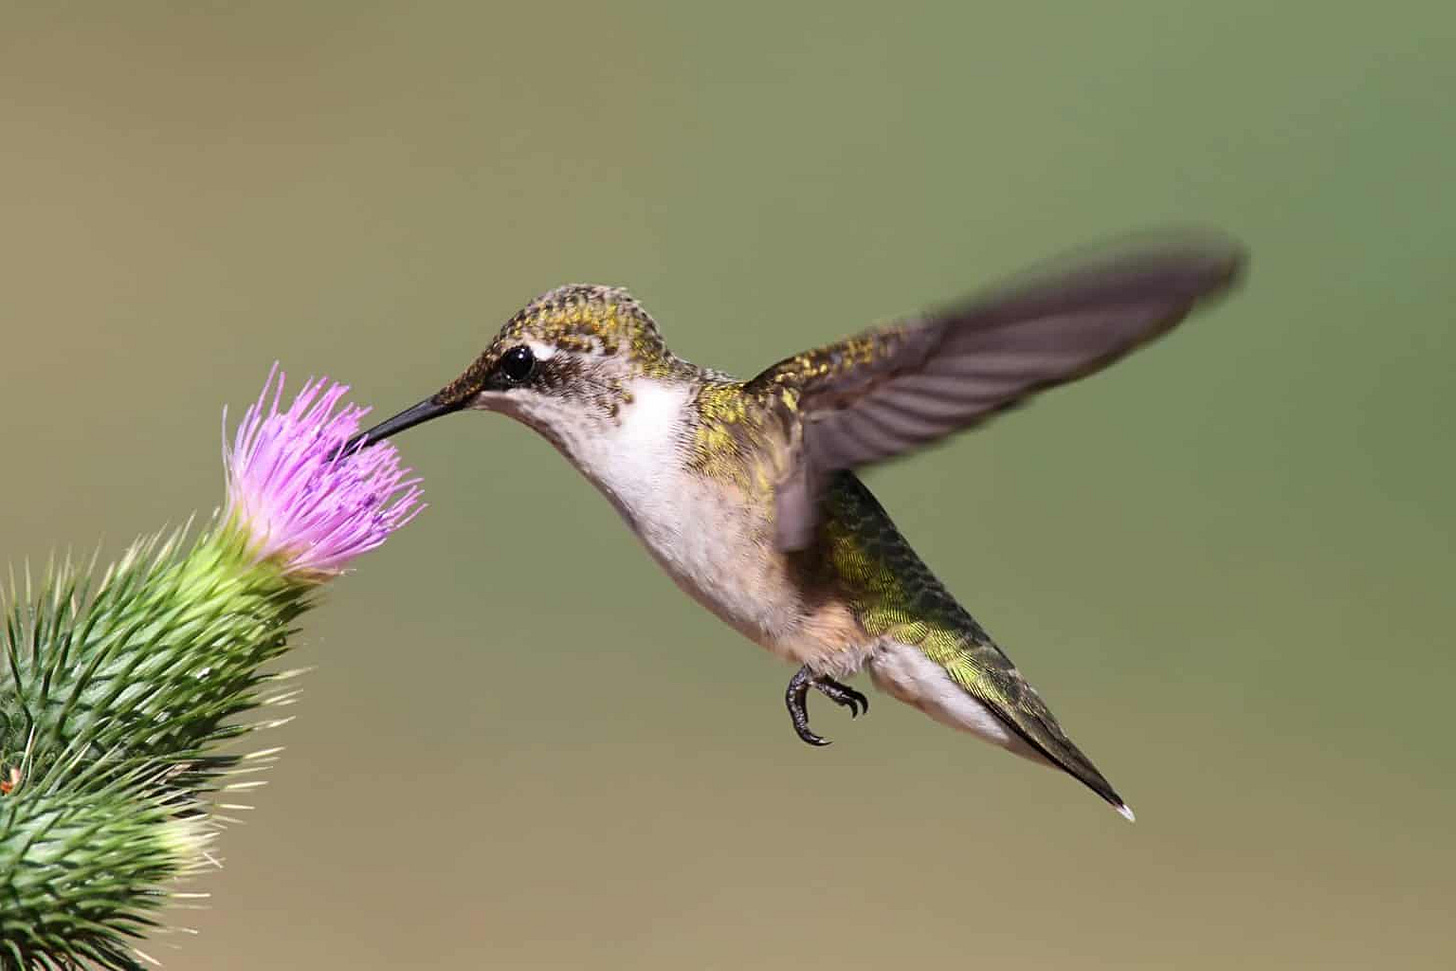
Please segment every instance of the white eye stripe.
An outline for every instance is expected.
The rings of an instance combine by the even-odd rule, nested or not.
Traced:
[[[527,343],[536,361],[545,361],[549,360],[556,354],[557,350],[554,346],[538,342],[531,341]]]

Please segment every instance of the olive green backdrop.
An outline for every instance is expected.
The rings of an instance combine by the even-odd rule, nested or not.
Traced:
[[[289,748],[245,824],[225,833],[209,909],[176,917],[201,932],[150,946],[172,968],[1006,968],[1447,967],[1456,949],[1452,727],[1453,434],[1456,16],[1449,4],[1158,3],[865,5],[820,15],[771,4],[554,5],[10,4],[0,38],[0,431],[5,453],[0,525],[5,560],[124,541],[219,501],[219,410],[249,402],[275,358],[296,377],[327,371],[385,413],[414,402],[454,376],[519,304],[561,281],[629,284],[681,354],[741,373],[884,316],[947,298],[1098,235],[1167,222],[1211,222],[1250,243],[1254,269],[1241,295],[1117,369],[869,480],[907,534],[1021,666],[1140,815],[1132,827],[1072,781],[947,730],[884,698],[858,722],[817,702],[814,724],[838,744],[814,751],[794,739],[780,697],[789,671],[716,622],[659,575],[609,508],[547,445],[502,418],[457,415],[400,440],[432,503],[418,521],[331,590],[293,660],[314,665],[295,722],[265,739]]]

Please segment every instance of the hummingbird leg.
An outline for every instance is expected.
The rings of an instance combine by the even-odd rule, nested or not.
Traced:
[[[800,668],[791,679],[786,690],[785,699],[795,731],[804,742],[816,746],[828,745],[829,741],[810,730],[806,703],[807,693],[810,688],[815,688],[837,704],[850,708],[853,717],[868,709],[869,703],[865,695],[826,676],[815,675],[807,665]]]

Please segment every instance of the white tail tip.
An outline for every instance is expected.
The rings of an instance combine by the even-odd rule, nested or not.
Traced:
[[[1120,814],[1130,822],[1135,822],[1135,816],[1131,808],[1125,804],[1121,804],[1115,807],[1117,811]]]

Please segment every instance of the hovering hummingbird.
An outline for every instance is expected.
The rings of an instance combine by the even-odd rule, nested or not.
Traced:
[[[1098,370],[1173,327],[1200,303],[1229,289],[1245,262],[1242,248],[1223,237],[1179,233],[1084,254],[989,292],[784,359],[746,381],[682,360],[668,349],[654,320],[625,289],[572,284],[545,293],[512,316],[463,374],[429,398],[351,439],[347,452],[453,411],[480,410],[504,413],[540,433],[601,491],[676,584],[745,637],[799,666],[784,696],[795,732],[810,745],[828,744],[810,729],[805,699],[812,688],[857,717],[869,699],[840,680],[865,669],[878,688],[949,725],[1074,776],[1130,820],[1135,817],[1122,798],[1062,729],[1048,707],[1001,649],[923,563],[854,471],[974,426],[1044,390]]]

